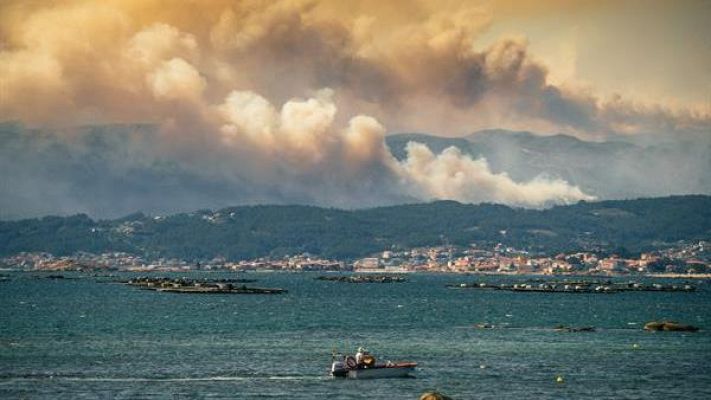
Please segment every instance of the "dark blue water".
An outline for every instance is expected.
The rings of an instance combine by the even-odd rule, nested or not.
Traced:
[[[711,287],[703,282],[696,293],[554,294],[446,289],[443,284],[468,280],[457,275],[409,275],[407,284],[353,284],[317,281],[314,274],[263,273],[248,274],[261,285],[289,288],[287,295],[185,295],[145,291],[117,284],[101,283],[95,278],[54,280],[33,278],[29,273],[10,273],[10,281],[0,282],[0,398],[55,399],[99,399],[132,398],[180,399],[267,398],[416,399],[423,391],[437,389],[457,399],[586,399],[711,398]],[[332,349],[353,350],[362,344],[382,359],[419,361],[418,378],[363,381],[335,380],[327,376]],[[704,328],[698,333],[643,332],[643,323],[656,319],[672,319]],[[559,324],[598,327],[593,333],[563,333],[549,329]],[[496,325],[497,329],[477,330],[471,325],[484,322]],[[192,274],[192,276],[227,277],[232,273]],[[557,375],[565,378],[562,384],[555,381]],[[511,279],[487,277],[488,281]]]

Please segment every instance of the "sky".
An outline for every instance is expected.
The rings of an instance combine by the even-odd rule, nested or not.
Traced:
[[[711,117],[711,1],[525,1],[503,0],[461,1],[329,1],[307,0],[257,1],[154,1],[150,0],[62,1],[8,1],[0,3],[0,122],[0,165],[6,172],[0,179],[0,218],[83,212],[96,216],[114,216],[130,210],[160,212],[253,203],[298,203],[351,208],[443,199],[538,207],[604,198],[575,182],[547,173],[525,181],[513,179],[506,171],[493,170],[485,158],[452,147],[436,154],[424,143],[409,143],[405,158],[395,158],[383,139],[388,134],[411,131],[452,138],[491,128],[528,131],[542,135],[565,134],[590,142],[621,140],[650,144],[676,142],[695,143],[697,148],[710,148]],[[693,191],[711,194],[704,171],[711,162],[696,159],[701,168],[686,169],[686,176],[670,169],[668,178],[703,182]],[[670,165],[688,162],[677,152]],[[662,193],[675,194],[672,186]]]

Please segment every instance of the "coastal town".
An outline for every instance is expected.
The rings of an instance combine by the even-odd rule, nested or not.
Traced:
[[[330,271],[388,273],[421,272],[501,274],[540,275],[678,275],[701,276],[711,274],[711,253],[709,240],[690,243],[683,243],[661,250],[646,252],[630,257],[617,254],[599,254],[592,252],[574,252],[552,255],[538,255],[510,247],[500,243],[488,248],[473,246],[465,248],[450,246],[430,246],[397,251],[385,251],[355,260],[336,260],[323,258],[308,254],[279,257],[266,257],[249,260],[228,260],[222,257],[198,261],[165,258],[149,259],[136,255],[120,252],[97,254],[79,252],[69,256],[57,256],[44,252],[25,252],[0,259],[0,268],[6,269],[34,271],[128,271],[139,272],[162,271],[208,271],[212,270],[247,271]]]

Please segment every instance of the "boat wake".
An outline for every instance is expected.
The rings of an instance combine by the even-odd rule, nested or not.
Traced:
[[[322,375],[252,375],[230,376],[179,377],[114,377],[92,376],[58,375],[26,375],[22,376],[6,376],[0,377],[0,384],[21,381],[45,381],[84,382],[125,382],[129,383],[144,382],[156,383],[165,382],[203,382],[238,381],[242,382],[247,381],[316,381],[329,379],[330,377]]]

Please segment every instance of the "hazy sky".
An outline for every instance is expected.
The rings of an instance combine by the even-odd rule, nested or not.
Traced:
[[[711,94],[711,26],[708,22],[711,17],[711,2],[700,0],[678,1],[629,0],[625,1],[595,1],[535,2],[549,4],[533,12],[524,8],[517,12],[516,1],[506,2],[511,6],[482,38],[484,43],[506,34],[517,33],[528,38],[530,51],[550,68],[552,80],[557,83],[584,85],[604,96],[618,94],[637,101],[694,107],[708,111]]]
[[[382,139],[387,133],[410,131],[454,137],[487,128],[520,129],[544,134],[563,133],[599,142],[622,136],[695,141],[706,147],[711,129],[711,1],[691,1],[350,1],[285,0],[279,1],[153,1],[149,0],[51,1],[7,1],[0,3],[0,121],[17,121],[21,127],[5,125],[2,165],[16,167],[0,181],[2,216],[89,210],[112,214],[111,204],[78,205],[73,195],[77,186],[91,194],[99,175],[118,181],[100,189],[121,206],[160,210],[160,196],[152,182],[171,176],[175,198],[192,206],[254,202],[300,202],[349,207],[446,198],[473,202],[492,201],[529,207],[597,198],[571,182],[545,174],[529,181],[515,181],[503,171],[493,172],[486,161],[451,149],[435,155],[427,146],[412,143],[404,160],[395,159]],[[106,127],[101,132],[102,153],[88,144],[86,125],[133,124],[150,124],[152,131],[126,132],[126,128]],[[106,157],[112,148],[130,152],[128,158],[95,164],[88,179],[82,156]],[[55,188],[47,207],[23,211],[40,186]],[[19,168],[11,142],[31,159],[43,154],[34,164]],[[228,188],[213,196],[196,193],[196,187]],[[71,167],[51,159],[58,152],[75,161]]]

